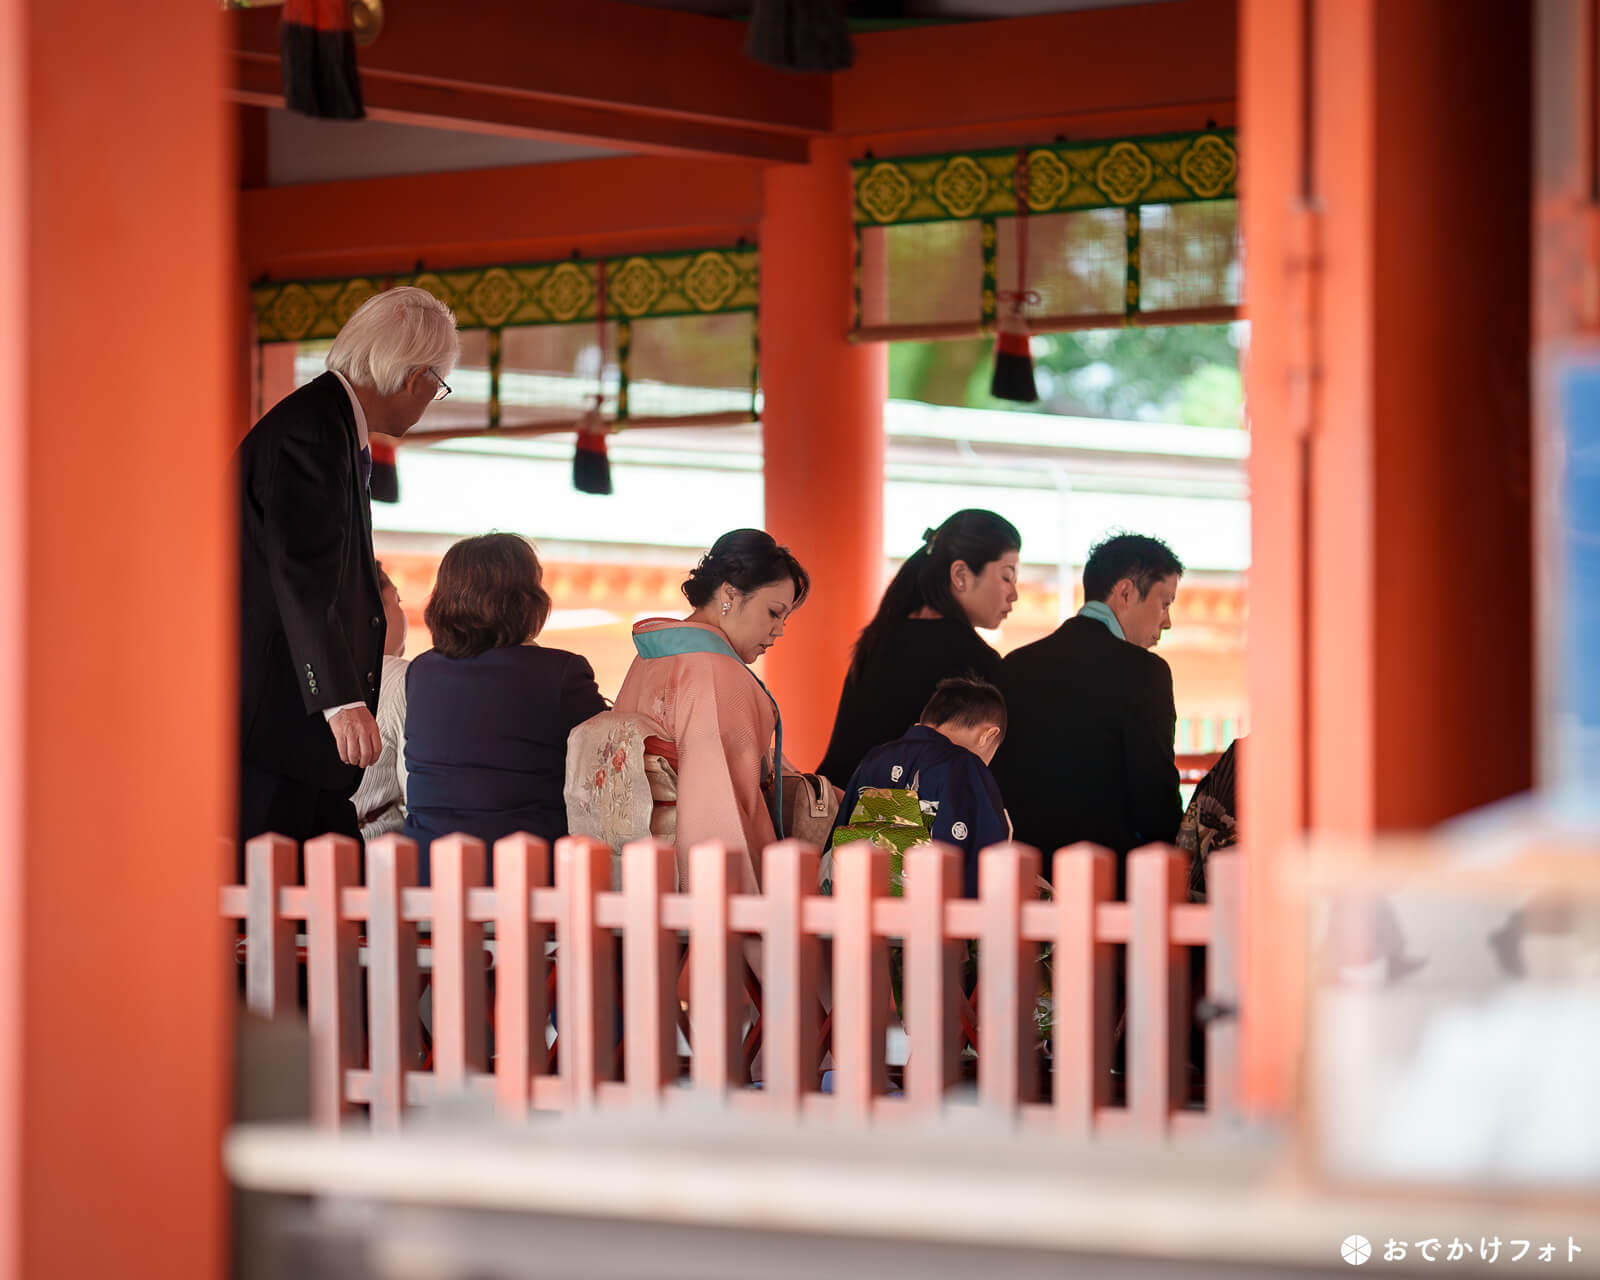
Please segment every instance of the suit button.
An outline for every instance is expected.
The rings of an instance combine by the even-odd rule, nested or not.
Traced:
[[[374,629],[379,628],[382,624],[382,618],[378,616],[373,616],[370,620],[370,626]]]
[[[374,673],[370,672],[366,674],[369,685],[375,683]]]

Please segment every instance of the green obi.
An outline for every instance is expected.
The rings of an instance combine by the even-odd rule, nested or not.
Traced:
[[[904,896],[904,854],[911,847],[932,840],[916,791],[903,788],[863,788],[847,823],[835,829],[830,848],[835,849],[860,841],[867,841],[890,854],[890,896]],[[824,877],[822,892],[832,893],[831,874]],[[831,873],[831,857],[827,867]]]

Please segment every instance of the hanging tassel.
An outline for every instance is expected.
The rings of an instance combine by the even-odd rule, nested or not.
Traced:
[[[610,496],[613,492],[607,445],[607,432],[600,408],[598,396],[595,407],[585,414],[579,426],[573,465],[573,485],[578,492]]]
[[[849,68],[853,63],[853,47],[849,29],[846,0],[753,0],[746,54],[754,60],[781,70],[808,72],[832,72]]]
[[[598,354],[595,389],[592,408],[580,420],[573,466],[573,485],[578,492],[610,496],[613,492],[606,438],[607,432],[603,416],[606,337],[607,282],[605,264],[603,260],[596,265],[596,313]]]
[[[355,56],[355,38],[347,0],[286,0],[280,28],[280,54],[286,107],[311,117],[348,120],[365,118]]]
[[[1025,305],[1039,302],[1039,293],[1028,289],[1026,283],[1028,205],[1029,180],[1027,151],[1023,149],[1018,152],[1015,166],[1017,281],[1017,289],[1000,293],[998,298],[1011,304],[1009,312],[1000,320],[995,345],[995,362],[990,394],[995,398],[1025,403],[1036,403],[1038,398],[1034,375],[1028,327],[1023,311]]]
[[[991,390],[993,398],[1033,404],[1038,400],[1027,323],[1019,307],[1011,311],[1000,320],[995,343],[995,359]]]
[[[368,439],[372,457],[372,467],[369,490],[372,501],[395,503],[399,501],[399,492],[396,453],[395,445],[384,442],[375,436]]]

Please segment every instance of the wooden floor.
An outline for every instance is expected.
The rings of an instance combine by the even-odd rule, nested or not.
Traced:
[[[882,1134],[757,1122],[752,1116],[612,1114],[558,1117],[519,1128],[494,1124],[486,1108],[481,1117],[457,1115],[426,1133],[338,1136],[309,1131],[236,1129],[227,1146],[227,1166],[236,1183],[262,1192],[314,1194],[327,1205],[359,1199],[373,1208],[327,1236],[331,1246],[362,1255],[373,1276],[629,1278],[812,1280],[819,1276],[1240,1277],[1349,1275],[1341,1244],[1357,1233],[1377,1245],[1370,1260],[1389,1272],[1428,1270],[1413,1247],[1406,1264],[1381,1261],[1385,1241],[1472,1235],[1559,1242],[1560,1275],[1600,1275],[1600,1217],[1594,1206],[1446,1201],[1424,1192],[1382,1195],[1310,1184],[1293,1173],[1293,1146],[1285,1135],[1237,1131],[1206,1146],[1094,1148],[1016,1132],[974,1113],[951,1123]],[[1565,1261],[1569,1235],[1585,1248],[1575,1261]],[[342,1218],[322,1213],[323,1227]]]

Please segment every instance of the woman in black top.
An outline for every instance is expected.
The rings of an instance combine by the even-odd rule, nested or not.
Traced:
[[[511,534],[491,534],[458,541],[444,556],[424,615],[435,646],[412,661],[408,671],[404,752],[408,814],[404,833],[418,842],[420,881],[429,883],[428,845],[432,840],[453,833],[469,834],[491,844],[502,836],[525,831],[551,842],[568,833],[563,790],[567,739],[572,727],[605,709],[589,662],[578,654],[534,644],[552,608],[537,557],[525,539]]]
[[[890,583],[872,620],[860,635],[842,690],[827,751],[818,772],[839,785],[849,779],[868,750],[899,737],[915,722],[940,679],[970,675],[994,683],[1000,672],[1000,657],[974,630],[997,628],[1016,600],[1020,536],[1013,524],[991,511],[966,508],[924,534],[925,544],[908,558]]]

